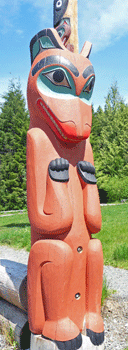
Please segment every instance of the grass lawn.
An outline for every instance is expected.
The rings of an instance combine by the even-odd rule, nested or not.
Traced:
[[[119,205],[105,206],[101,207],[102,217],[102,227],[101,231],[97,234],[92,236],[100,239],[103,247],[104,263],[106,265],[110,265],[116,267],[127,269],[128,269],[128,203],[126,204],[127,203]]]
[[[102,215],[102,227],[101,232],[92,236],[100,239],[102,244],[104,257],[104,264],[122,268],[128,269],[128,203],[119,205],[105,206],[101,207]],[[22,214],[18,213],[14,213],[14,215],[8,216],[0,217],[0,244],[6,244],[18,248],[25,248],[28,252],[30,249],[30,228],[29,221],[27,216],[27,212],[23,212]]]
[[[6,214],[8,215],[1,217],[0,218],[0,242],[1,246],[3,244],[11,246],[17,248],[24,248],[28,251],[29,251],[31,246],[30,241],[30,226],[28,218],[27,211],[23,211],[22,215],[20,212],[14,212],[13,215],[9,215],[13,213],[11,212]],[[3,214],[1,213],[0,213],[1,215]]]

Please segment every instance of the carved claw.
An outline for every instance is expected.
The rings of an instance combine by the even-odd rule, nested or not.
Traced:
[[[93,330],[87,329],[86,328],[86,333],[87,335],[90,339],[93,345],[98,346],[103,344],[104,342],[104,332],[98,333],[91,331]]]
[[[96,184],[97,181],[95,175],[95,168],[90,162],[84,161],[79,161],[77,165],[77,169],[79,174],[83,180],[85,182],[89,184]]]
[[[68,341],[63,342],[59,341],[55,341],[56,344],[59,350],[76,350],[80,348],[82,344],[82,338],[81,333],[74,339],[72,339]]]
[[[76,350],[81,348],[82,344],[82,337],[80,332],[79,334],[76,338],[66,341],[58,341],[50,339],[53,342],[56,344],[58,349],[61,350]],[[43,336],[44,339],[48,339],[49,341],[49,338],[47,338]]]
[[[63,158],[58,158],[56,159],[51,161],[48,168],[50,178],[54,181],[61,182],[67,182],[69,179],[69,173],[68,168],[69,170],[69,164],[68,160],[67,160]]]

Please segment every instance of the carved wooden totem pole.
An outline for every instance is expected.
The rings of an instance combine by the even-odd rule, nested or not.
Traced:
[[[30,115],[30,126],[27,136],[27,185],[28,213],[31,226],[31,248],[28,265],[28,314],[30,331],[36,335],[41,335],[42,340],[51,340],[51,344],[63,350],[80,349],[104,349],[104,332],[103,321],[100,314],[101,295],[102,291],[103,259],[102,249],[100,241],[96,239],[92,239],[91,235],[98,232],[101,227],[101,216],[99,199],[95,175],[92,150],[89,140],[92,120],[91,99],[95,78],[94,70],[89,58],[91,46],[87,41],[80,54],[74,52],[72,42],[67,42],[71,33],[70,19],[68,15],[69,0],[54,0],[54,29],[44,29],[34,36],[30,43],[31,59],[32,66],[30,72],[28,82],[28,104]],[[77,1],[72,2],[76,7]]]

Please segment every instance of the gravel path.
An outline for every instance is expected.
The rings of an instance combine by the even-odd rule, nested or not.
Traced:
[[[115,296],[119,296],[122,298],[128,298],[128,270],[124,270],[122,269],[116,268],[109,266],[104,266],[104,274],[106,277],[109,288],[109,289],[116,290]]]
[[[21,250],[17,250],[13,248],[11,248],[7,246],[0,246],[0,259],[6,259],[17,262],[21,263],[26,264],[28,263],[28,259],[29,253],[27,252],[23,249]]]
[[[128,270],[125,270],[108,266],[104,266],[104,274],[106,277],[109,289],[117,291],[107,299],[102,309],[103,319],[104,317],[105,335],[105,350],[125,350],[128,346]]]
[[[109,289],[117,290],[115,291],[117,292],[107,299],[103,308],[102,313],[104,318],[105,330],[105,350],[123,350],[128,347],[128,270],[125,270],[108,266],[104,266],[104,274],[106,277]],[[7,259],[22,263],[27,264],[29,252],[28,254],[25,250],[17,250],[4,246],[0,246],[0,259]],[[6,348],[0,345],[0,350]]]

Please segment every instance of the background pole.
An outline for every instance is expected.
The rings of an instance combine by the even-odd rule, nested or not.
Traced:
[[[79,52],[78,34],[78,7],[77,0],[69,0],[68,6],[66,11],[64,15],[64,17],[68,17],[70,18],[71,26],[71,34],[68,43],[72,44],[74,47],[74,52],[77,53]]]

